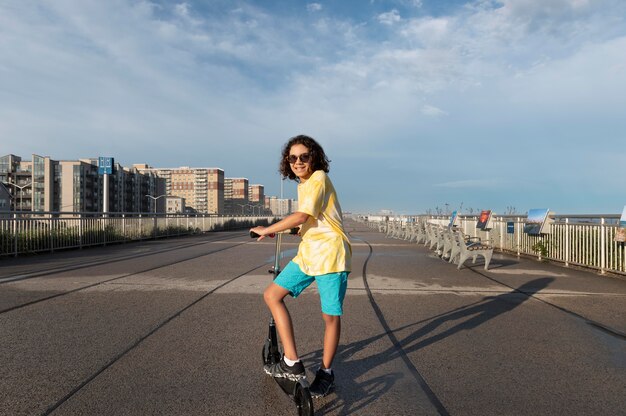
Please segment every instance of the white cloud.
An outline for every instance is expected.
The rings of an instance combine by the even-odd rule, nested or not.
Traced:
[[[434,106],[424,104],[421,109],[421,113],[427,116],[432,117],[437,117],[442,116],[448,114],[446,112]]]
[[[567,19],[575,17],[575,14],[589,12],[598,6],[602,7],[610,3],[603,0],[597,1],[595,6],[590,0],[499,0],[502,5],[500,11],[512,17],[520,19]],[[601,6],[599,3],[605,3]]]
[[[321,11],[323,7],[322,6],[320,3],[310,3],[308,4],[307,5],[307,10],[310,12],[316,12]]]
[[[181,4],[176,4],[174,7],[175,12],[180,16],[185,17],[189,17],[189,4],[187,3],[179,3]]]
[[[413,39],[419,41],[421,45],[433,45],[444,39],[450,35],[450,30],[451,22],[450,18],[432,18],[429,17],[410,20],[407,25],[400,29],[399,33],[406,38]]]
[[[394,9],[393,10],[378,15],[378,21],[382,24],[388,25],[392,25],[401,21],[401,18],[399,13],[398,10]]]

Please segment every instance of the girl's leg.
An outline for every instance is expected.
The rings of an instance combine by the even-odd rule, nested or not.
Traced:
[[[271,283],[266,289],[264,293],[264,299],[274,318],[279,335],[282,342],[285,357],[291,360],[296,360],[298,359],[291,317],[284,303],[284,299],[290,292],[277,284]]]
[[[322,368],[327,369],[331,368],[332,362],[336,353],[339,342],[341,329],[341,316],[329,315],[322,313],[322,316],[325,323],[324,344],[322,366]]]

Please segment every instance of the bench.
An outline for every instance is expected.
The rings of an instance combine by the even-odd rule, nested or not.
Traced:
[[[465,236],[460,230],[453,232],[454,242],[451,252],[449,262],[453,262],[458,256],[458,269],[460,269],[466,260],[472,257],[472,263],[475,263],[478,256],[483,256],[485,263],[484,269],[487,271],[493,254],[493,247],[489,244],[478,239]]]

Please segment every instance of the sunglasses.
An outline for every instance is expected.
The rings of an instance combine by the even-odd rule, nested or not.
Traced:
[[[296,163],[298,159],[303,163],[308,163],[311,161],[312,157],[310,153],[304,153],[300,155],[290,155],[286,158],[290,164],[294,164]]]

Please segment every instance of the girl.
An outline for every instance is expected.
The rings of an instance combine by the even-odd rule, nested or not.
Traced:
[[[282,342],[284,353],[283,358],[279,363],[265,367],[266,373],[276,377],[284,377],[295,380],[305,377],[305,369],[297,354],[291,318],[283,299],[288,295],[295,298],[315,280],[317,284],[321,301],[322,317],[325,323],[323,358],[310,389],[314,397],[326,396],[334,385],[334,374],[331,367],[340,339],[342,307],[351,265],[351,246],[343,227],[342,213],[334,187],[327,174],[329,170],[329,161],[320,145],[311,137],[300,135],[290,139],[283,148],[279,171],[282,176],[298,182],[298,210],[273,225],[266,227],[255,227],[250,230],[260,235],[259,240],[270,234],[300,226],[301,242],[296,256],[264,291],[264,299],[273,316]]]

